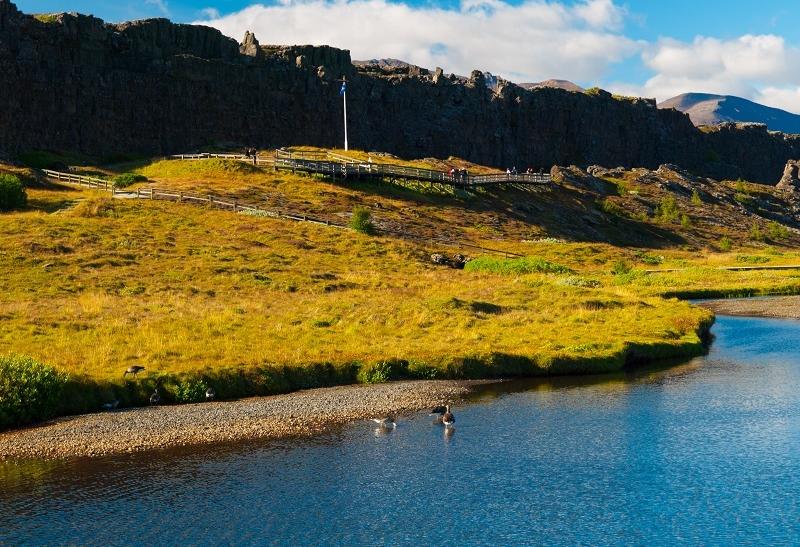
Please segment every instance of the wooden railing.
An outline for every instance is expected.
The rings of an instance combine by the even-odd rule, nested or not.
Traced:
[[[199,153],[195,154],[180,154],[168,156],[170,159],[181,160],[201,160],[214,158],[244,162],[256,165],[272,165],[273,161],[271,157],[257,156],[247,156],[243,154],[206,153]]]
[[[200,205],[209,205],[217,208],[228,209],[236,213],[246,212],[263,216],[300,222],[306,222],[339,228],[348,228],[346,224],[338,223],[301,213],[291,213],[267,209],[254,204],[242,203],[235,199],[221,197],[208,194],[202,195],[166,189],[148,188],[143,188],[132,190],[124,190],[116,189],[112,182],[104,179],[71,173],[45,169],[43,171],[46,176],[57,181],[111,192],[114,197],[121,198],[155,200],[164,200],[182,203],[192,203]],[[396,230],[380,229],[379,234],[391,235],[436,246],[444,246],[460,248],[467,247],[490,253],[500,254],[509,257],[517,257],[521,255],[507,251],[483,247],[469,243],[433,238],[420,237]]]
[[[529,185],[548,185],[553,181],[548,173],[526,173],[518,174],[502,173],[483,175],[476,175],[461,173],[450,174],[449,172],[390,164],[370,162],[360,162],[332,152],[293,151],[284,149],[276,149],[274,167],[280,169],[320,174],[328,176],[346,178],[350,177],[363,178],[368,177],[406,179],[423,181],[458,187],[475,187],[506,184]]]

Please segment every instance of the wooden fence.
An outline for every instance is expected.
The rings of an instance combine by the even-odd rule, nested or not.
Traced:
[[[211,206],[222,209],[228,209],[235,213],[247,212],[255,215],[340,228],[349,228],[346,224],[339,223],[300,213],[288,213],[264,208],[257,205],[239,202],[238,200],[208,194],[204,195],[166,189],[144,188],[133,190],[119,190],[108,180],[77,174],[46,169],[42,171],[46,176],[60,182],[111,192],[112,196],[118,198],[160,200]],[[483,247],[469,243],[414,236],[405,232],[380,228],[379,233],[398,237],[436,246],[444,246],[460,248],[466,247],[509,257],[523,256],[507,251]]]
[[[483,175],[475,175],[457,172],[453,174],[443,171],[381,163],[360,162],[335,153],[296,151],[277,149],[275,153],[274,168],[280,169],[320,174],[333,177],[348,178],[387,178],[416,180],[464,188],[500,185],[546,186],[552,182],[551,175],[542,173],[524,173],[520,174],[502,173]]]

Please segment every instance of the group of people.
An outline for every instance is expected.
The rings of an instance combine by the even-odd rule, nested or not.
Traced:
[[[452,180],[456,182],[466,183],[468,179],[469,174],[467,169],[459,169],[451,168],[448,173]]]
[[[518,173],[516,166],[511,168],[507,168],[506,173],[508,175],[517,175]],[[538,173],[532,168],[530,167],[526,169],[525,174],[526,174],[530,175]],[[538,174],[542,174],[544,170],[540,169],[539,168]]]
[[[254,166],[255,165],[257,165],[257,149],[254,147],[247,147],[244,151],[244,155],[248,158],[252,158]]]

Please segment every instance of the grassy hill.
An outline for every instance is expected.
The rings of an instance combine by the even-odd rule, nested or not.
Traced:
[[[303,211],[347,222],[355,206],[367,207],[378,228],[390,228],[401,235],[364,235],[351,230],[237,214],[189,204],[111,198],[104,193],[46,184],[29,186],[29,209],[0,215],[0,266],[7,274],[0,278],[0,352],[27,355],[69,374],[71,381],[58,413],[94,410],[115,397],[125,404],[143,404],[155,385],[165,389],[167,400],[187,401],[194,386],[213,386],[222,397],[264,394],[329,384],[408,377],[474,377],[599,372],[618,369],[631,360],[698,354],[711,314],[669,295],[797,291],[798,270],[725,272],[717,266],[798,264],[794,232],[763,217],[763,237],[751,238],[753,215],[740,212],[777,199],[768,188],[720,184],[713,202],[639,181],[637,172],[613,173],[620,178],[564,179],[549,192],[505,189],[474,193],[440,193],[423,186],[362,181],[335,182],[220,160],[161,161],[87,168],[83,171],[112,175],[131,169],[147,176],[149,185],[229,195],[290,211]],[[431,252],[462,253],[473,259],[462,271],[431,263]],[[135,381],[121,374],[129,364],[145,364],[147,372]],[[508,255],[475,249],[474,245],[505,251]],[[747,195],[748,206],[735,201],[735,194]],[[586,180],[602,181],[601,188],[586,187]]]

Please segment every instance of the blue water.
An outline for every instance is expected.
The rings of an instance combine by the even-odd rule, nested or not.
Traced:
[[[675,367],[614,376],[516,383],[488,389],[473,402],[456,408],[457,430],[449,437],[423,413],[403,420],[395,431],[382,435],[365,421],[308,441],[264,443],[60,463],[31,463],[0,467],[0,544],[350,544],[598,545],[617,544],[800,544],[800,322],[720,317],[715,327],[716,340],[709,355]]]

